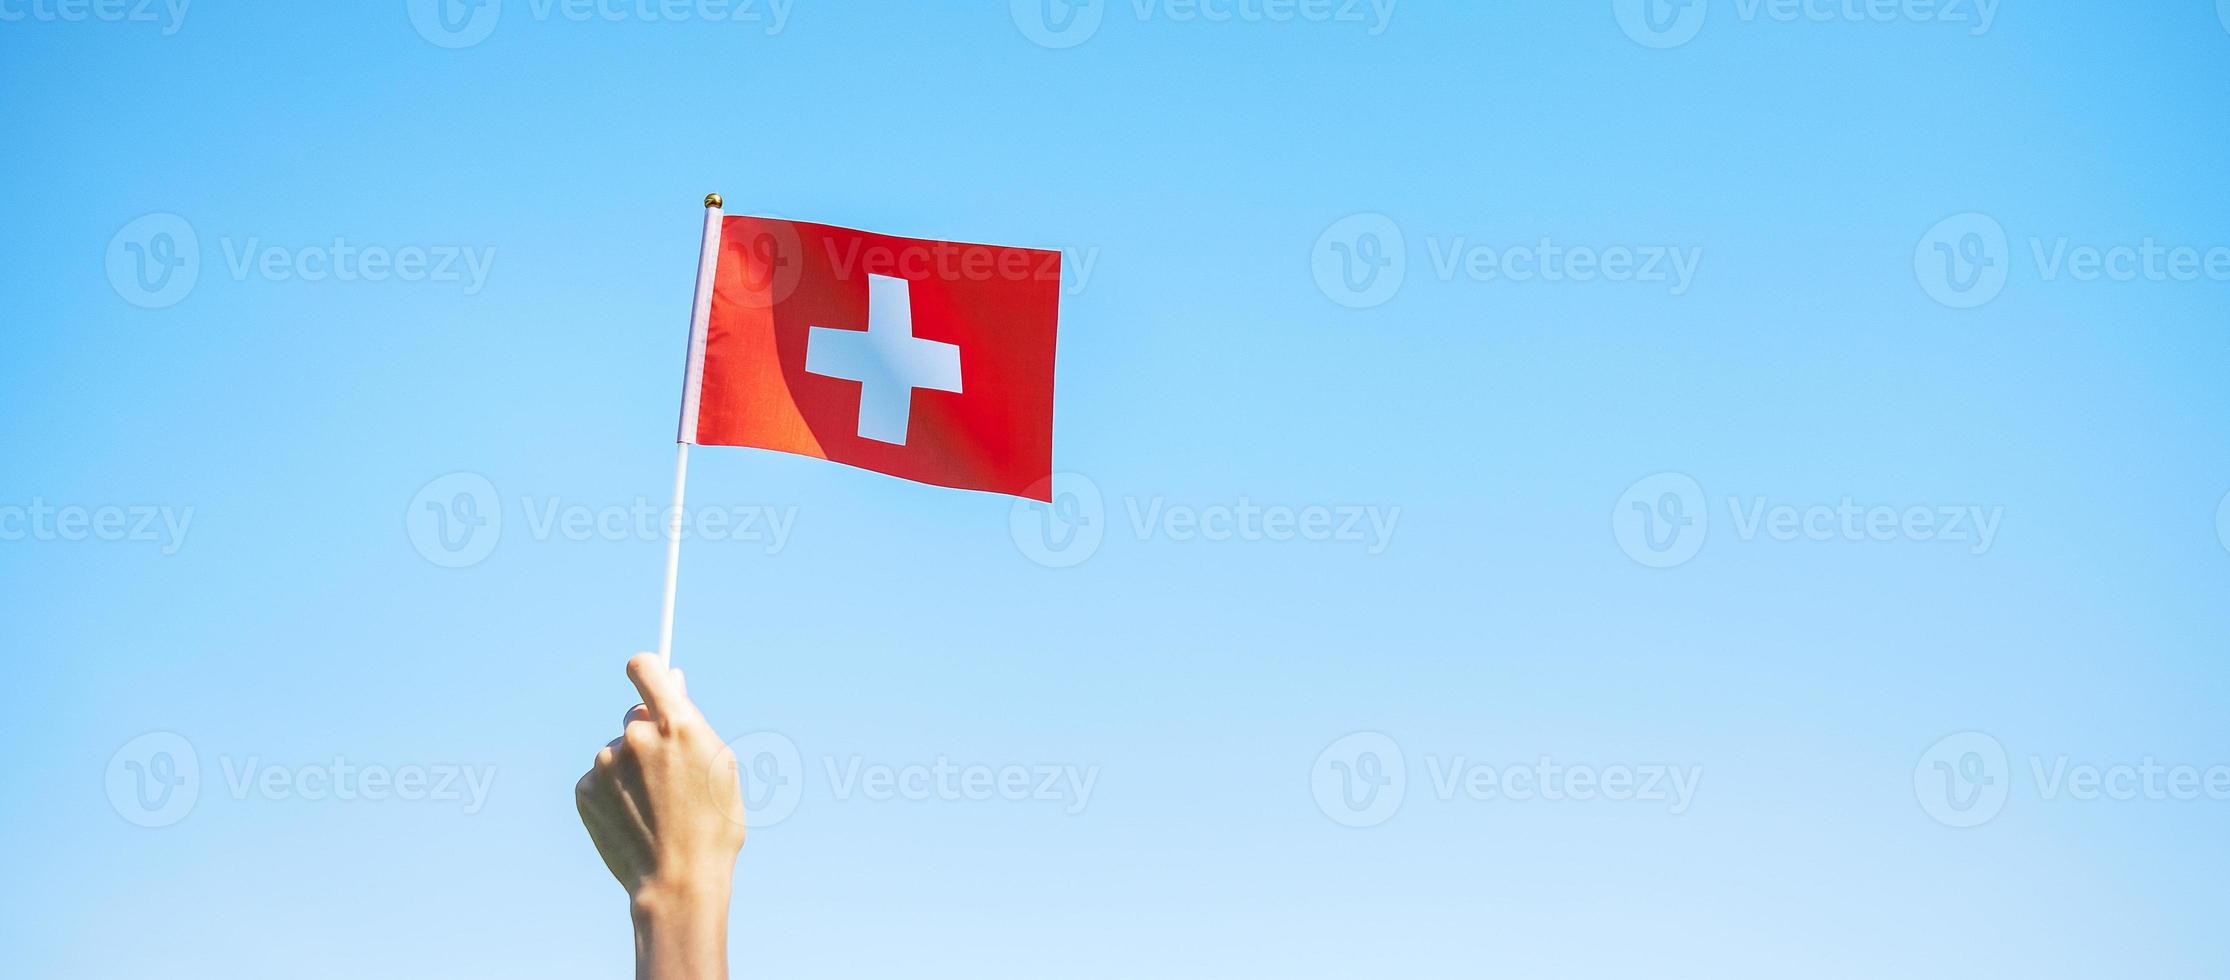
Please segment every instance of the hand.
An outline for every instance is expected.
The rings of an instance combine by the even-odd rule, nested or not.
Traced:
[[[622,735],[599,750],[592,767],[576,784],[577,807],[603,861],[629,894],[636,929],[637,977],[676,980],[725,977],[726,922],[735,861],[746,834],[735,758],[688,697],[682,672],[665,667],[657,656],[644,653],[630,659],[626,670],[643,701],[625,714]]]

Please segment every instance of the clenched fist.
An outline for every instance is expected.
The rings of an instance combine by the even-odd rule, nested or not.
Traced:
[[[735,758],[687,695],[683,675],[648,653],[635,655],[626,668],[643,701],[625,714],[622,734],[599,751],[589,772],[575,785],[578,810],[603,861],[630,895],[635,924],[638,979],[691,980],[726,977],[726,922],[735,861],[746,834]]]

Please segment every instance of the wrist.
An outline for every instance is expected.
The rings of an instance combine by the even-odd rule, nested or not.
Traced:
[[[710,916],[724,918],[731,898],[731,881],[705,876],[649,880],[640,884],[631,896],[631,912],[638,925],[661,923],[680,924]]]
[[[637,980],[724,980],[728,976],[726,962],[730,883],[722,879],[644,881],[631,896]]]

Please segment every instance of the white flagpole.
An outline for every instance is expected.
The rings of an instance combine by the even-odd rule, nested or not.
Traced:
[[[667,531],[668,545],[658,649],[661,664],[670,666],[672,634],[677,586],[685,488],[689,447],[695,441],[707,330],[721,236],[722,198],[716,193],[705,197],[703,232],[686,359],[682,402],[677,435],[677,450],[673,497]]]

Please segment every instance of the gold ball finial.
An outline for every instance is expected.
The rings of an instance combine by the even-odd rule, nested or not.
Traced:
[[[704,206],[709,209],[721,207],[723,203],[721,195],[717,193],[711,193],[706,196],[704,200]]]

